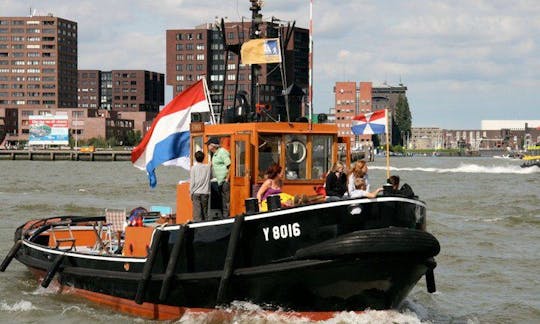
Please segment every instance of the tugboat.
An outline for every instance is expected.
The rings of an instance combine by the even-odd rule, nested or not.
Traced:
[[[525,162],[521,164],[522,169],[523,168],[533,167],[535,166],[540,168],[540,146],[536,145],[537,146],[532,146],[528,147],[526,154],[523,155],[522,160]]]
[[[3,272],[14,258],[26,266],[41,279],[41,285],[45,287],[54,282],[69,292],[124,312],[151,319],[179,319],[186,311],[209,312],[235,301],[250,301],[270,310],[283,310],[306,315],[314,319],[331,318],[335,312],[397,308],[420,279],[425,275],[428,291],[436,291],[433,270],[436,265],[434,258],[441,249],[436,237],[426,231],[426,203],[414,196],[401,195],[389,189],[376,198],[356,198],[328,201],[314,190],[324,184],[324,176],[338,159],[339,153],[351,151],[348,139],[339,137],[336,124],[281,121],[262,121],[248,118],[212,124],[192,116],[188,139],[191,152],[201,151],[208,153],[205,143],[213,137],[230,152],[230,217],[208,221],[194,222],[191,218],[191,203],[188,183],[177,184],[177,211],[164,222],[151,222],[157,215],[142,211],[143,226],[121,226],[126,219],[125,211],[108,211],[100,217],[59,216],[29,221],[15,230],[14,244],[0,266]],[[260,211],[255,197],[257,189],[263,181],[263,172],[271,160],[285,167],[286,175],[283,181],[283,191],[295,197],[303,197],[286,204],[278,196],[268,200],[268,210]],[[180,94],[184,100],[205,97],[198,82]],[[152,127],[168,119],[158,116]],[[345,155],[344,162],[350,165],[350,155]],[[144,145],[152,143],[152,139],[143,139]]]

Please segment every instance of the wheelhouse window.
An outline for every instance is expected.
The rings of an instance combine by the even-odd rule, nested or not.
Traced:
[[[273,163],[277,163],[284,166],[284,178],[286,181],[305,180],[319,180],[324,179],[331,166],[332,161],[333,143],[334,139],[332,135],[320,135],[286,134],[281,135],[269,134],[259,134],[258,149],[258,180],[264,179],[265,171]]]
[[[243,141],[237,141],[235,144],[235,157],[236,163],[235,176],[240,177],[244,177],[246,174],[246,143]]]
[[[307,175],[306,160],[308,154],[306,145],[307,141],[307,135],[285,135],[286,151],[286,161],[285,178],[289,180],[303,179],[307,179]]]
[[[314,135],[312,138],[312,164],[311,179],[324,179],[326,174],[330,168],[332,159],[331,160],[332,144],[332,136],[324,135]]]
[[[197,136],[193,137],[193,153],[200,151],[204,152],[203,145],[203,137],[201,136]],[[195,154],[191,154],[192,159],[194,155]]]
[[[258,159],[258,179],[264,179],[265,172],[270,165],[274,163],[280,163],[281,159],[281,149],[282,135],[275,135],[259,134]]]

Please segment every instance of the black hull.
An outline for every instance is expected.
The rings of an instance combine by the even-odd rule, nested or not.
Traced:
[[[90,255],[73,251],[68,252],[47,247],[25,239],[15,256],[20,262],[33,269],[47,273],[52,269],[52,263],[61,257],[57,278],[61,285],[130,300],[155,304],[194,308],[213,308],[235,300],[248,301],[270,308],[282,308],[298,311],[333,311],[395,308],[400,304],[417,282],[434,265],[433,258],[439,251],[439,243],[432,235],[422,230],[425,225],[425,205],[420,201],[402,198],[385,197],[376,200],[360,199],[311,205],[219,221],[190,224],[180,236],[180,226],[168,226],[156,231],[150,257],[144,258]],[[172,251],[179,236],[183,238],[178,259],[171,262]],[[171,277],[167,277],[167,266],[173,263],[176,269]],[[163,285],[169,279],[170,285]]]

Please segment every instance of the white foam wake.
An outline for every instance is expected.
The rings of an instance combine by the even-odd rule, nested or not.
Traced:
[[[2,311],[15,312],[24,311],[28,311],[36,309],[31,302],[23,300],[20,301],[12,305],[9,305],[5,303],[4,302],[0,303],[0,308]]]
[[[427,323],[421,321],[416,314],[408,310],[402,313],[394,310],[385,311],[367,310],[361,313],[349,312],[336,312],[332,318],[322,321],[314,322],[307,318],[297,316],[300,314],[292,314],[285,312],[266,312],[258,305],[250,303],[234,301],[230,307],[220,310],[230,316],[220,317],[212,313],[186,313],[177,323],[211,323],[218,322],[223,323],[248,324],[282,324],[286,323],[299,324],[314,323],[327,324],[350,323],[377,323],[416,324]]]
[[[496,165],[488,166],[473,164],[461,164],[457,167],[453,168],[436,168],[414,167],[406,167],[400,168],[394,167],[390,167],[390,170],[397,171],[414,171],[438,173],[475,173],[498,174],[529,174],[540,173],[540,168],[536,167],[521,168],[519,165],[495,166]],[[386,170],[386,167],[382,166],[371,166],[368,168],[373,169]]]

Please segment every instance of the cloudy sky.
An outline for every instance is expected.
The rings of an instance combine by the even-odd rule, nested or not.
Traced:
[[[333,86],[336,81],[371,81],[375,84],[387,83],[394,86],[401,82],[409,88],[407,94],[413,118],[413,126],[429,126],[458,129],[480,128],[481,119],[540,119],[540,0],[456,0],[450,1],[410,0],[363,1],[313,0],[314,46],[314,106],[316,112],[326,112],[334,105]],[[143,69],[165,73],[165,34],[167,29],[190,28],[201,23],[214,22],[217,17],[227,17],[232,22],[251,15],[248,0],[62,0],[2,0],[1,16],[26,16],[32,7],[38,15],[50,14],[78,22],[79,32],[79,69]],[[309,0],[265,0],[262,14],[267,18],[274,16],[284,20],[296,20],[297,26],[307,28],[309,19]],[[170,100],[172,90],[166,85],[166,101]]]

